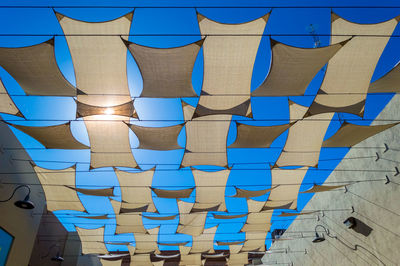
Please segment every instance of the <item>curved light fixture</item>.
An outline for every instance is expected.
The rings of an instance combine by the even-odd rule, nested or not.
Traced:
[[[325,238],[322,232],[321,236],[320,234],[318,234],[317,229],[318,227],[322,227],[324,229],[325,233],[327,233],[329,236],[329,232],[328,229],[327,229],[323,226],[319,224],[317,226],[316,224],[315,231],[315,237],[312,241],[313,243],[317,243],[325,241]]]
[[[29,200],[30,198],[30,194],[31,190],[30,190],[29,186],[25,185],[20,185],[16,187],[9,198],[5,200],[0,200],[0,202],[6,202],[11,200],[15,194],[15,192],[19,189],[23,187],[25,187],[28,189],[28,193],[24,199],[23,200],[19,200],[14,203],[14,205],[20,208],[25,209],[32,209],[35,207],[33,202]]]

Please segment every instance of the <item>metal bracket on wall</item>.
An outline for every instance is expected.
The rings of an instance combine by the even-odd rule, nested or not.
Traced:
[[[400,174],[399,168],[398,170],[398,167],[395,167],[396,174],[395,172],[394,176],[396,176]]]
[[[391,183],[390,182],[390,180],[388,176],[386,175],[385,174],[386,179],[385,184]]]
[[[389,150],[389,146],[385,143],[384,142],[385,150],[382,152],[385,153]]]

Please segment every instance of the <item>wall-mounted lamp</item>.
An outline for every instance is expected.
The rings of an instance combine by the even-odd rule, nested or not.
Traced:
[[[23,200],[19,200],[14,203],[14,205],[20,208],[25,209],[32,209],[35,207],[33,202],[29,200],[30,198],[30,192],[31,192],[30,188],[26,185],[20,185],[16,187],[9,198],[5,200],[1,200],[0,202],[6,202],[11,200],[15,194],[15,192],[19,189],[23,187],[25,187],[28,189],[28,193],[24,199]]]
[[[315,237],[312,241],[313,243],[317,243],[325,241],[325,237],[324,236],[322,232],[322,234],[318,234],[317,229],[319,227],[323,228],[326,234],[329,235],[329,233],[328,229],[327,229],[323,226],[319,224],[317,226],[316,224],[315,231]]]

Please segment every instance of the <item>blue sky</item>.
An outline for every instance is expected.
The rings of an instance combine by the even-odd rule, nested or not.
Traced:
[[[129,40],[145,46],[165,48],[185,45],[200,39],[195,8],[136,8],[130,34],[148,34],[152,36],[130,36]],[[52,9],[48,8],[0,8],[0,47],[20,47],[36,44],[50,39],[53,34],[63,34]],[[23,120],[10,115],[2,115],[3,119],[15,123],[34,126],[56,125],[75,119],[76,106],[72,97],[47,97],[25,96],[23,91],[7,72],[0,68],[0,75],[8,91],[28,121]],[[38,166],[51,169],[63,169],[77,163],[77,187],[104,186],[118,186],[118,181],[111,168],[101,168],[88,172],[90,155],[89,150],[76,151],[54,150],[33,150],[28,148],[43,148],[41,144],[19,131],[11,128]],[[271,36],[276,40],[294,46],[311,48],[315,44],[307,26],[313,24],[318,34],[330,34],[330,8],[274,8],[266,27],[264,34],[304,34],[304,36]],[[260,162],[275,162],[288,134],[284,133],[273,144],[271,149],[229,149],[228,154],[229,164],[236,163],[227,182],[226,196],[234,194],[234,185],[247,189],[267,189],[271,178],[268,164]],[[153,181],[153,187],[194,186],[194,181],[189,169],[177,170],[183,155],[183,149],[171,151],[134,150],[133,154],[143,170],[152,168],[155,164],[171,164],[158,166]],[[140,125],[151,126],[167,126],[180,123],[182,118],[180,99],[136,99],[134,105],[142,120],[178,120],[166,121],[136,122]],[[287,97],[252,98],[253,115],[256,120],[264,120],[250,123],[260,125],[274,125],[287,123],[289,119]],[[211,19],[224,23],[240,23],[254,20],[269,12],[271,8],[198,8],[199,12]],[[375,9],[369,8],[333,8],[334,12],[348,20],[359,23],[378,23],[392,18],[400,14],[400,8]],[[73,224],[86,228],[96,228],[106,224],[105,241],[134,241],[132,234],[114,236],[115,219],[91,221],[72,217],[73,211],[57,211],[57,215],[68,230],[73,230]],[[73,18],[93,22],[114,19],[133,10],[132,8],[55,8],[59,12]],[[244,240],[244,233],[238,233],[246,218],[223,221],[208,217],[206,228],[219,224],[215,240]],[[225,2],[209,1],[168,1],[114,1],[110,2],[96,2],[97,5],[154,6],[226,6]],[[269,70],[270,60],[269,36],[264,36],[261,41],[253,73],[252,90],[256,89],[265,78]],[[390,70],[400,59],[400,38],[391,38],[377,66],[373,79],[377,79]],[[75,84],[74,69],[64,36],[57,36],[55,42],[57,62],[62,72],[71,83]],[[397,5],[398,1],[351,1],[296,1],[297,6],[356,6]],[[113,214],[108,198],[79,195],[89,214]],[[364,118],[373,120],[391,98],[392,94],[368,96]],[[142,78],[133,57],[128,53],[128,77],[131,95],[138,96],[142,88]],[[319,167],[325,169],[333,169],[341,160],[325,160],[342,158],[348,149],[322,149]],[[160,241],[174,241],[191,240],[188,236],[174,235],[178,220],[163,222],[160,231]],[[160,213],[177,213],[176,200],[153,198]],[[230,1],[229,6],[281,6],[288,1]],[[192,79],[196,92],[200,93],[202,78],[202,53],[200,52],[194,68]],[[72,128],[75,138],[89,146],[89,140],[82,121],[72,121]],[[50,6],[77,5],[78,1],[18,1],[20,5]],[[247,211],[245,199],[226,198],[228,211],[236,213]],[[326,171],[308,171],[303,183],[322,183],[330,173]],[[307,89],[307,94],[316,94],[324,75],[322,70]],[[281,220],[273,223],[272,229],[289,227],[291,218],[272,218]],[[289,97],[294,102],[305,105],[310,105],[314,97]],[[300,211],[312,195],[303,193],[299,198]],[[341,124],[334,120],[325,137],[330,137]],[[236,137],[235,127],[232,122],[228,138],[228,146]],[[1,34],[44,34],[50,36],[1,36]],[[145,228],[158,227],[157,221],[144,220]],[[329,45],[329,36],[320,36],[321,46]],[[195,36],[153,36],[157,34],[190,34]],[[137,147],[138,141],[132,132],[130,138],[132,147]],[[179,144],[184,147],[185,137],[184,130],[179,137]],[[108,245],[109,250],[127,250],[117,246]],[[15,1],[2,1],[2,5],[16,5]],[[183,99],[194,106],[198,99]],[[79,1],[79,5],[94,5],[89,1]],[[115,188],[116,199],[120,201],[120,190]],[[356,116],[343,114],[341,118],[357,118]],[[396,27],[394,34],[400,34],[400,28]],[[359,125],[371,122],[359,120]],[[233,117],[240,120],[251,120],[241,117]],[[267,195],[254,199],[265,200]],[[301,191],[311,186],[304,184]],[[248,162],[261,164],[239,164]],[[189,200],[193,201],[195,194]]]

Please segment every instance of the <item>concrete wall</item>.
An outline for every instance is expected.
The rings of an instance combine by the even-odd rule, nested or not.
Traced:
[[[20,209],[13,205],[15,201],[24,199],[27,193],[27,188],[20,188],[9,202],[0,202],[0,226],[14,236],[14,241],[11,248],[6,265],[9,266],[23,266],[28,265],[39,225],[45,201],[43,192],[40,185],[31,185],[31,199],[35,204],[35,208],[31,210]],[[5,200],[11,195],[15,187],[19,184],[39,184],[37,177],[28,161],[17,161],[12,159],[22,159],[29,160],[30,158],[9,128],[5,123],[0,121],[0,200]],[[18,148],[15,150],[10,150],[6,148]],[[27,174],[14,174],[23,172]],[[16,183],[14,184],[6,184],[8,183]]]
[[[311,215],[299,216],[281,238],[294,239],[277,241],[271,246],[271,253],[264,256],[263,261],[265,265],[319,265],[400,265],[400,259],[400,175],[394,176],[395,165],[400,167],[400,124],[390,129],[366,140],[355,147],[383,147],[386,142],[391,149],[383,154],[383,148],[377,149],[351,149],[346,158],[369,156],[374,156],[377,151],[381,158],[378,162],[373,158],[343,160],[325,182],[331,182],[349,180],[358,180],[385,179],[386,174],[392,181],[386,185],[384,180],[358,183],[348,186],[348,192],[344,193],[344,189],[328,192],[316,193],[304,210],[333,210],[354,208],[355,212],[347,211],[327,211]],[[378,119],[400,119],[400,95],[396,95],[379,116]],[[350,216],[355,217],[373,229],[369,236],[364,235],[346,227],[342,222]],[[311,243],[314,236],[313,230],[318,223],[329,229],[331,235],[338,238],[331,238],[325,235],[326,241],[319,243]],[[364,169],[369,171],[340,171],[340,169]],[[374,121],[373,125],[390,123],[390,121]],[[359,245],[356,250],[351,250],[355,245]],[[324,231],[319,228],[318,232]],[[312,219],[303,219],[307,217]]]

